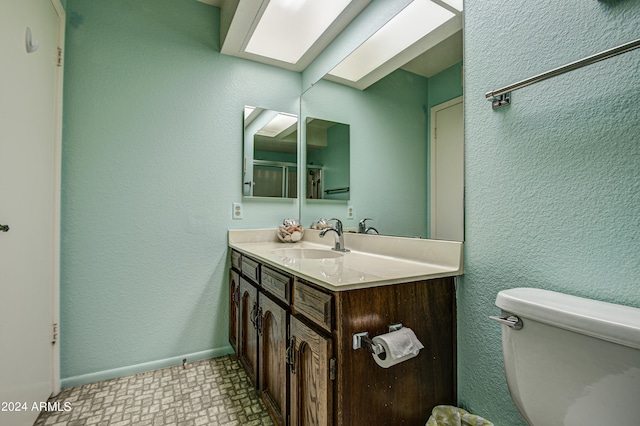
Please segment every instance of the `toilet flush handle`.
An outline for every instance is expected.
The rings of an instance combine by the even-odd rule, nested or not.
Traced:
[[[523,328],[523,322],[517,317],[513,315],[511,315],[505,318],[504,317],[490,316],[489,318],[500,323],[508,326],[516,330],[519,330]]]

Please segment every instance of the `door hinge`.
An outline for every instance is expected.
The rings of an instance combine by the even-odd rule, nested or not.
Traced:
[[[329,368],[330,380],[336,380],[337,368],[336,358],[331,358],[329,362]]]
[[[63,58],[63,52],[62,48],[58,47],[57,49],[58,51],[57,62],[57,66],[60,67],[62,66]]]
[[[52,345],[57,343],[58,339],[58,325],[57,323],[53,323],[52,326],[52,335],[51,333],[52,342],[51,340]]]

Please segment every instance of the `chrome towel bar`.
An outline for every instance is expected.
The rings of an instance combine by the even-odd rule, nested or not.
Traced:
[[[534,76],[493,91],[488,92],[484,95],[492,103],[493,110],[506,106],[510,104],[510,92],[568,72],[594,63],[606,59],[631,51],[640,47],[640,38],[585,58]]]

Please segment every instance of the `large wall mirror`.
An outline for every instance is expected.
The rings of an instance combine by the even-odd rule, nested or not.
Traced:
[[[300,201],[300,220],[306,228],[318,220],[335,217],[341,219],[346,230],[357,232],[360,220],[367,218],[366,227],[373,227],[379,234],[400,236],[454,240],[463,240],[464,142],[462,97],[462,30],[451,30],[446,37],[440,39],[413,61],[402,64],[379,79],[361,78],[365,83],[351,84],[334,76],[331,71],[302,94],[300,101],[300,119],[302,123],[318,118],[324,121],[348,124],[350,129],[349,150],[349,194],[340,200],[318,200],[304,195]],[[313,157],[313,150],[308,144],[302,143],[302,157],[308,164]],[[436,138],[434,126],[441,118],[443,127],[440,136]],[[302,140],[309,140],[311,131],[308,127],[300,131]],[[452,226],[443,233],[438,223]],[[457,139],[455,150],[450,143],[453,138]],[[444,118],[450,130],[444,131]],[[445,174],[438,172],[438,167],[449,172]]]
[[[297,163],[298,153],[298,119],[297,115],[281,112],[259,107],[245,106],[244,117],[243,196],[248,197],[297,198],[298,188],[298,167]]]
[[[373,2],[301,73],[302,91],[298,115],[250,107],[245,110],[243,193],[245,197],[298,198],[299,217],[304,227],[309,227],[320,219],[340,218],[346,231],[358,231],[359,220],[368,218],[367,227],[374,227],[380,234],[412,237],[463,240],[463,179],[462,36],[462,4],[437,1],[397,1]],[[408,4],[402,15],[415,15],[410,7],[444,7],[447,11],[446,22],[429,31],[413,45],[399,54],[386,53],[389,59],[379,60],[357,52],[371,40],[383,40],[386,36],[374,33]],[[439,114],[444,119],[454,117],[452,134],[461,141],[458,150],[442,150],[444,138],[436,137],[432,127]],[[445,151],[452,154],[458,167],[455,193],[450,189],[448,175],[435,173],[434,160],[445,156]],[[434,219],[438,216],[455,219],[459,232],[445,235],[434,232]],[[456,201],[455,207],[443,206],[434,195],[438,190]],[[347,62],[356,65],[355,75],[342,69]],[[390,47],[383,44],[369,51],[377,53]],[[413,23],[424,30],[424,21]]]

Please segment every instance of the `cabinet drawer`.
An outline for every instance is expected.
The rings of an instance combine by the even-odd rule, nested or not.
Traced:
[[[252,279],[255,283],[259,283],[259,263],[255,261],[244,256],[242,256],[241,263],[241,269],[244,276]]]
[[[299,313],[305,316],[330,333],[332,330],[333,322],[332,295],[321,291],[313,287],[298,279],[294,279],[294,287],[292,305],[295,313]]]
[[[232,250],[231,255],[231,262],[232,268],[238,271],[241,271],[241,267],[242,255],[241,253],[234,250]]]
[[[262,288],[268,291],[282,301],[286,303],[290,302],[290,280],[289,276],[285,275],[263,265],[261,275],[261,282]]]

